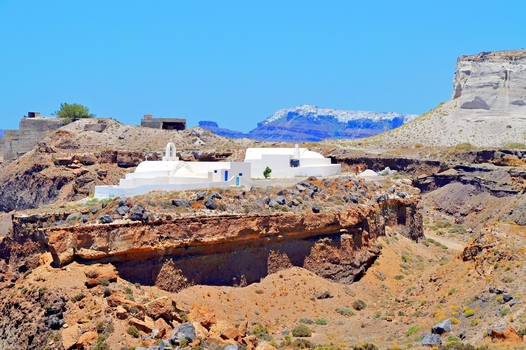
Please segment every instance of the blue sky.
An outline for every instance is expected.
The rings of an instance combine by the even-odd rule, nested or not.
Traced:
[[[29,111],[39,111],[46,116],[57,110],[62,102],[84,104],[99,117],[112,117],[127,124],[139,124],[142,115],[150,113],[157,117],[173,117],[186,118],[190,127],[202,120],[214,120],[224,127],[246,132],[279,109],[305,104],[331,108],[420,114],[450,98],[456,59],[459,55],[526,47],[525,1],[391,1],[255,1],[0,1],[0,129],[17,128],[20,118]]]

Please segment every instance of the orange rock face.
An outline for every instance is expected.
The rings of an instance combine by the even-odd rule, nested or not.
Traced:
[[[301,213],[277,212],[266,214],[178,217],[173,220],[158,220],[154,222],[130,222],[100,225],[39,228],[39,239],[44,239],[56,266],[64,265],[76,259],[104,263],[112,262],[122,278],[143,284],[152,284],[167,291],[176,292],[194,284],[218,284],[240,286],[258,281],[269,273],[294,266],[303,267],[323,277],[343,283],[351,283],[371,265],[380,252],[375,243],[377,238],[385,235],[386,226],[392,227],[414,241],[423,237],[421,215],[417,212],[418,197],[389,199],[369,205],[356,205],[343,207],[340,211],[316,213],[306,212]],[[168,305],[152,305],[151,312],[156,318],[160,312],[167,321],[173,320],[165,311],[159,311]],[[24,234],[24,226],[15,228],[20,235]],[[95,278],[87,284],[92,285],[101,282]]]
[[[498,339],[504,342],[508,342],[513,343],[522,342],[522,338],[518,335],[513,327],[508,327],[502,331],[492,330],[491,335],[492,339]]]
[[[199,322],[205,329],[209,330],[212,325],[216,323],[216,316],[214,311],[205,307],[195,306],[190,312],[187,316],[190,322]]]
[[[145,304],[146,310],[146,314],[150,317],[154,319],[162,318],[169,322],[172,321],[172,313],[173,309],[172,305],[172,301],[166,297],[162,297]]]

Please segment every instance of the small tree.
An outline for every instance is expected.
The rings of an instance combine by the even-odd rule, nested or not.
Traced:
[[[272,171],[272,169],[267,166],[263,172],[263,174],[266,180],[269,177]]]
[[[96,115],[89,113],[89,108],[77,103],[70,104],[66,103],[62,103],[59,110],[53,114],[62,119],[66,124],[81,118],[92,118]]]

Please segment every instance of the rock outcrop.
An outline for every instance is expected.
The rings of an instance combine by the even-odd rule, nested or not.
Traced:
[[[74,260],[105,263],[111,262],[118,268],[120,276],[144,284],[153,284],[170,291],[175,291],[193,284],[238,285],[258,281],[269,273],[293,266],[301,266],[327,278],[349,284],[364,273],[365,269],[373,263],[380,251],[376,245],[376,238],[385,235],[385,226],[396,227],[397,231],[416,241],[423,237],[421,216],[417,209],[417,198],[402,198],[390,199],[366,206],[358,205],[349,207],[343,211],[323,213],[289,213],[254,215],[201,216],[158,221],[149,223],[137,222],[46,228],[46,224],[51,219],[44,215],[38,216],[16,215],[13,220],[13,233],[9,241],[16,244],[35,247],[24,257],[9,257],[10,265],[29,266],[42,253],[50,251],[56,266],[63,266]]]
[[[453,82],[454,88],[452,99],[457,101],[460,107],[459,116],[466,116],[472,115],[503,116],[514,114],[526,115],[526,50],[518,50],[514,51],[484,52],[476,55],[462,56],[457,59],[456,71]]]
[[[483,147],[512,147],[526,144],[526,53],[526,49],[512,51],[486,52],[475,55],[458,57],[454,79],[452,99],[396,129],[366,140],[355,141],[358,146],[384,147],[388,148],[418,146],[455,146],[461,144]]]

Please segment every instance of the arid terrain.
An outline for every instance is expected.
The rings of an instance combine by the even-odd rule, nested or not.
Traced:
[[[342,349],[524,349],[526,330],[525,299],[526,187],[526,147],[524,135],[523,50],[495,53],[459,57],[452,99],[396,129],[371,138],[303,143],[302,147],[317,151],[342,166],[342,175],[320,178],[268,179],[256,186],[175,192],[155,191],[133,198],[93,199],[94,186],[115,184],[145,159],[159,160],[168,141],[177,144],[177,156],[184,161],[242,161],[247,147],[291,147],[291,144],[227,139],[197,127],[182,131],[158,130],[124,124],[110,119],[82,119],[50,132],[30,151],[0,167],[0,349]],[[104,122],[105,129],[88,124]]]
[[[116,349],[158,345],[180,324],[192,321],[198,341],[191,345],[203,348],[223,348],[230,344],[242,348],[312,348],[351,349],[367,343],[382,349],[421,348],[424,337],[436,323],[450,319],[453,328],[440,337],[442,344],[521,348],[526,321],[523,313],[524,239],[524,162],[514,149],[491,150],[458,148],[395,150],[380,153],[348,150],[336,145],[320,144],[317,149],[343,165],[344,175],[326,179],[300,179],[290,182],[269,181],[270,186],[218,192],[216,211],[207,209],[199,198],[212,196],[214,191],[169,193],[157,192],[135,198],[100,201],[88,199],[96,183],[115,183],[121,175],[132,170],[144,155],[157,156],[153,150],[129,151],[136,146],[124,145],[116,147],[116,156],[106,157],[89,149],[102,142],[103,134],[84,131],[73,123],[52,135],[31,152],[2,169],[2,177],[6,183],[27,175],[23,188],[28,193],[45,193],[35,206],[19,200],[3,201],[9,212],[2,214],[2,311],[0,341],[2,348],[61,349]],[[178,151],[182,157],[230,159],[242,153],[246,143],[228,146],[227,141],[197,129],[164,134],[184,145]],[[390,175],[364,178],[355,175],[355,163],[380,171],[387,166],[399,171]],[[156,131],[116,124],[115,128],[128,128],[128,133],[154,133],[152,140],[161,139]],[[139,205],[145,215],[133,221],[130,214]],[[198,151],[192,151],[195,137],[204,140]],[[12,191],[14,198],[28,198],[23,193]],[[113,222],[104,224],[100,218],[107,214]],[[117,214],[123,205],[130,209],[130,213]],[[63,148],[80,143],[86,147]],[[154,149],[161,152],[163,140]],[[81,181],[90,173],[92,181]],[[92,139],[93,145],[78,141]],[[62,176],[60,186],[53,179]],[[310,337],[296,337],[302,331]]]

